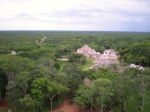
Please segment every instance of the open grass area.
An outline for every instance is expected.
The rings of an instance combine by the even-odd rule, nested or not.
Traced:
[[[87,60],[86,64],[82,65],[82,68],[85,72],[87,70],[94,65],[93,61],[94,63],[94,59],[92,58],[88,59],[85,60]]]
[[[87,70],[94,65],[93,63],[94,59],[90,58],[91,59],[86,59],[86,63],[83,65],[82,65],[78,63],[76,64],[84,71],[86,71]],[[61,64],[61,69],[66,65],[70,63],[67,61],[59,61]]]

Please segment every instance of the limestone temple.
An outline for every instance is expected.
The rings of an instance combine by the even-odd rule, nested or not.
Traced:
[[[84,46],[84,47],[77,49],[77,53],[78,53],[82,54],[88,58],[92,58],[96,59],[100,56],[100,52],[96,52],[95,49],[93,49],[87,45]]]
[[[87,45],[84,46],[84,47],[77,49],[77,53],[78,53],[82,54],[88,58],[94,58],[95,59],[94,62],[94,66],[93,67],[99,66],[104,67],[108,66],[112,64],[119,64],[119,63],[116,53],[113,49],[107,49],[102,53],[104,54],[100,54],[100,52],[96,52],[95,49],[93,49]]]
[[[94,61],[94,64],[98,66],[107,66],[113,64],[118,64],[119,63],[116,53],[113,49],[107,49],[102,53],[104,54],[100,54],[102,55],[97,59]]]

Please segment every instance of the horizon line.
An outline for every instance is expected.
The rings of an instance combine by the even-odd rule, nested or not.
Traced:
[[[146,33],[150,33],[150,31],[122,31],[121,30],[119,31],[120,30],[116,31],[107,30],[109,31],[97,30],[0,30],[0,32],[3,31],[19,31],[17,32],[22,31],[54,31],[58,32],[56,31],[60,32],[58,31],[63,32],[72,32],[70,31],[75,32],[141,32],[142,34],[142,32]]]

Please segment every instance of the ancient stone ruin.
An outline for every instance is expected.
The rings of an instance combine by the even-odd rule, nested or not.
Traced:
[[[138,68],[140,70],[144,71],[144,67],[139,65],[131,64],[125,68]]]
[[[87,45],[84,46],[84,47],[77,49],[77,53],[78,53],[82,54],[88,58],[94,58],[95,59],[94,62],[94,66],[90,68],[93,68],[99,66],[104,67],[108,66],[112,64],[119,64],[118,58],[116,57],[119,57],[115,54],[118,54],[112,49],[107,49],[102,53],[104,54],[100,54],[100,52],[96,52],[95,49],[93,49]]]
[[[41,39],[41,43],[42,43],[48,38],[44,37]]]
[[[13,55],[16,55],[18,53],[15,51],[11,51],[12,56]]]
[[[116,53],[113,49],[107,49],[102,53],[104,54],[100,54],[102,55],[94,61],[95,66],[107,66],[113,64],[119,64],[119,63]]]
[[[88,58],[92,58],[96,59],[100,56],[100,52],[96,52],[95,49],[93,49],[87,45],[84,45],[84,47],[77,49],[77,53],[78,53],[82,54]]]

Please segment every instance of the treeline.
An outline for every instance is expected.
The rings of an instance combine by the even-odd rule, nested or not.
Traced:
[[[146,105],[148,106],[149,104],[149,98],[150,88],[149,90],[150,84],[149,85],[150,77],[150,72],[149,70],[145,70],[144,72],[137,69],[127,69],[122,72],[119,73],[119,68],[114,71],[110,71],[115,68],[113,67],[109,67],[111,68],[98,68],[96,73],[94,73],[88,77],[91,79],[86,81],[85,84],[80,85],[76,92],[75,99],[76,103],[82,107],[83,107],[83,111],[87,112],[86,111],[86,108],[90,108],[91,111],[96,110],[94,109],[101,111],[99,112],[103,112],[106,110],[111,112],[113,110],[116,112],[120,112],[132,111],[137,112],[135,111],[148,112],[149,109],[145,109]],[[132,101],[134,106],[130,107]],[[115,107],[119,108],[115,110],[114,109]],[[121,107],[118,106],[121,105]]]
[[[70,54],[70,52],[75,52],[77,48],[81,47],[86,44],[87,44],[91,47],[96,49],[96,51],[100,51],[101,53],[107,48],[111,48],[117,51],[121,54],[121,58],[124,58],[127,63],[134,63],[139,64],[145,66],[149,66],[150,62],[149,55],[150,57],[150,33],[122,32],[48,32],[32,31],[28,32],[22,31],[18,32],[0,32],[0,50],[1,48],[0,54],[7,54],[9,53],[13,50],[19,53],[17,54],[24,57],[25,57],[38,59],[39,55],[50,55],[50,51],[52,55],[54,53],[56,57],[60,57],[63,55]],[[34,41],[42,39],[43,37],[47,37],[47,39],[44,43],[40,43],[38,44]]]
[[[44,111],[43,109],[47,106],[52,110],[55,104],[60,105],[62,104],[63,99],[67,96],[72,99],[85,110],[87,108],[91,107],[91,110],[95,109],[103,111],[104,110],[112,110],[115,105],[122,105],[122,108],[120,110],[126,111],[128,99],[132,99],[135,103],[136,107],[140,110],[144,110],[144,106],[148,104],[147,99],[149,91],[150,72],[148,68],[144,71],[140,71],[136,69],[124,69],[124,65],[132,63],[139,64],[145,66],[150,66],[150,33],[140,33],[118,32],[50,32],[34,31],[26,32],[28,31],[12,32],[2,32],[1,30],[0,35],[0,97],[6,97],[9,104],[17,110],[21,109],[26,112],[30,110],[37,111]],[[85,57],[79,54],[75,53],[77,49],[81,47],[86,44],[102,53],[106,48],[114,49],[120,53],[120,59],[124,59],[125,62],[121,65],[118,66],[114,65],[107,68],[99,68],[91,70],[84,71],[81,67],[86,66],[87,60]],[[64,57],[69,58],[69,62],[61,62],[60,59]],[[10,51],[16,51],[17,55],[12,55]],[[44,37],[47,39],[43,42],[39,41]],[[86,79],[88,83],[83,82]]]

